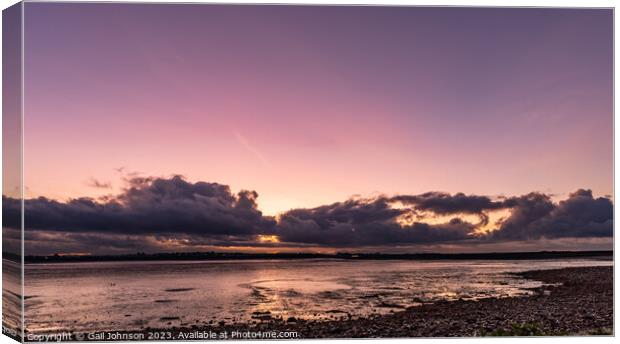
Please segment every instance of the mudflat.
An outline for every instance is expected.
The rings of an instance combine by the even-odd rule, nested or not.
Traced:
[[[521,277],[545,282],[544,286],[533,289],[534,294],[529,296],[498,298],[487,298],[475,301],[466,300],[442,301],[409,308],[395,313],[348,320],[322,321],[307,321],[295,319],[268,319],[256,324],[235,324],[165,329],[172,332],[172,339],[188,333],[250,333],[248,338],[258,339],[257,332],[289,335],[295,331],[295,338],[426,337],[450,337],[489,336],[493,335],[514,336],[536,335],[543,336],[568,335],[613,335],[613,267],[578,267],[549,270],[538,270],[515,273]],[[146,328],[145,335],[155,330]]]

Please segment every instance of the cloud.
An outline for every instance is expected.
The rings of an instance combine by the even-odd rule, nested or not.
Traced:
[[[94,178],[90,178],[85,184],[91,187],[98,188],[108,189],[112,188],[111,182],[103,182],[98,180]]]
[[[531,193],[525,196],[508,198],[503,202],[512,208],[511,214],[492,235],[492,239],[535,239],[544,238],[585,237],[613,237],[613,204],[609,198],[594,198],[591,190],[580,189],[570,194],[568,198],[556,204],[552,202],[549,196],[538,193]]]
[[[78,198],[63,202],[42,197],[24,201],[27,242],[30,247],[40,249],[54,245],[75,251],[82,245],[88,250],[104,245],[110,252],[145,250],[180,250],[184,248],[229,247],[319,247],[345,248],[422,246],[481,245],[492,243],[575,238],[609,238],[613,236],[613,204],[608,197],[595,198],[590,190],[579,189],[560,202],[554,202],[548,194],[536,192],[514,197],[493,198],[483,195],[450,194],[441,192],[429,192],[417,195],[380,196],[371,198],[356,198],[314,208],[293,209],[275,217],[265,216],[258,210],[258,192],[249,190],[233,193],[228,185],[204,182],[189,182],[181,176],[161,177],[142,177],[134,175],[126,179],[127,184],[120,194],[97,199]],[[21,201],[3,195],[4,227],[19,228]],[[489,215],[500,210],[509,214],[492,226],[488,227]],[[277,236],[277,241],[259,240],[261,235]],[[466,215],[477,215],[481,220],[473,224]],[[489,232],[479,231],[482,226]]]
[[[349,200],[345,202],[309,209],[295,209],[280,215],[278,236],[285,242],[296,242],[326,246],[345,247],[380,245],[400,245],[465,240],[470,238],[470,234],[474,228],[473,224],[455,218],[447,223],[434,225],[418,222],[402,225],[398,220],[401,216],[409,214],[412,209],[393,209],[390,198],[380,197],[372,200],[365,199]]]
[[[438,215],[459,214],[473,214],[478,216],[480,220],[479,225],[487,225],[489,220],[487,213],[488,211],[501,209],[507,207],[502,201],[493,201],[489,196],[470,195],[466,195],[462,193],[457,193],[453,195],[442,192],[428,192],[418,195],[401,195],[390,198],[392,201],[399,202],[403,204],[412,206],[418,211],[431,212]]]
[[[237,194],[232,194],[228,186],[215,183],[198,182],[194,183],[187,182],[181,176],[175,176],[169,179],[136,177],[130,180],[127,188],[119,195],[101,202],[88,198],[73,199],[67,202],[61,202],[45,198],[29,199],[24,202],[25,212],[25,228],[70,232],[88,232],[130,234],[151,234],[180,233],[218,236],[263,234],[276,223],[271,218],[262,216],[256,205],[257,192],[251,191],[242,191]],[[3,197],[4,211],[10,216],[8,226],[18,226],[14,215],[19,213],[19,200]]]
[[[419,195],[402,195],[393,197],[392,200],[402,202],[403,204],[414,205],[417,210],[431,211],[437,214],[448,214],[459,213],[480,214],[485,211],[504,208],[506,206],[501,202],[492,201],[488,196],[466,195],[462,193],[457,193],[453,195],[441,192],[429,192]]]

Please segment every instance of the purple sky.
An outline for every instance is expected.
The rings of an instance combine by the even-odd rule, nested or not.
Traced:
[[[84,196],[94,197],[122,192],[127,173],[139,172],[147,176],[183,175],[188,180],[229,184],[234,193],[245,188],[259,192],[258,209],[271,216],[296,208],[316,207],[360,195],[364,197],[439,191],[496,196],[522,195],[536,190],[561,200],[579,188],[591,189],[595,196],[612,195],[612,10],[528,9],[329,7],[26,3],[25,12],[25,181],[27,197],[44,196],[60,200]]]

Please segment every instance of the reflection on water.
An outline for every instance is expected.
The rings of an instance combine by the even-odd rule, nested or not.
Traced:
[[[271,318],[338,319],[390,312],[436,300],[471,299],[493,296],[499,297],[528,294],[527,288],[538,287],[540,282],[520,279],[507,273],[527,270],[577,266],[612,265],[610,260],[565,260],[523,261],[374,261],[318,260],[221,261],[185,262],[119,262],[36,264],[26,266],[26,320],[28,332],[118,330],[216,324],[220,323],[265,321]]]
[[[2,322],[4,333],[5,333],[14,337],[21,335],[21,264],[3,258],[2,263]]]

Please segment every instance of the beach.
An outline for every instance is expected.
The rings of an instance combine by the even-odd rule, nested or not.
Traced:
[[[37,335],[59,332],[83,333],[121,331],[143,331],[149,329],[199,328],[235,326],[239,328],[281,321],[306,323],[355,320],[399,313],[412,307],[462,300],[470,301],[532,295],[544,282],[517,275],[528,270],[550,270],[571,267],[611,266],[610,259],[586,258],[515,260],[437,260],[428,261],[406,260],[281,259],[269,260],[180,261],[92,262],[26,264],[25,313],[28,333]]]
[[[217,332],[225,331],[297,331],[299,338],[322,338],[403,337],[437,337],[503,335],[541,335],[612,334],[613,320],[613,267],[583,267],[552,270],[541,270],[518,273],[521,277],[541,281],[547,284],[534,290],[534,295],[504,298],[489,298],[476,301],[467,301],[463,300],[440,302],[410,308],[392,314],[359,319],[319,322],[300,322],[293,319],[282,320],[274,320],[251,327],[240,325],[200,329]],[[192,329],[177,329],[177,333]]]
[[[262,314],[261,320],[255,323],[214,324],[207,326],[196,325],[184,327],[148,328],[138,331],[128,331],[98,334],[96,338],[83,333],[77,335],[78,340],[86,340],[145,339],[262,339],[341,338],[437,337],[506,336],[523,336],[532,335],[545,336],[568,335],[613,335],[613,266],[598,266],[526,271],[515,273],[519,278],[544,282],[542,286],[533,288],[530,296],[492,297],[475,300],[440,301],[413,307],[387,314],[350,319],[343,318],[324,321],[271,317],[269,313]]]

